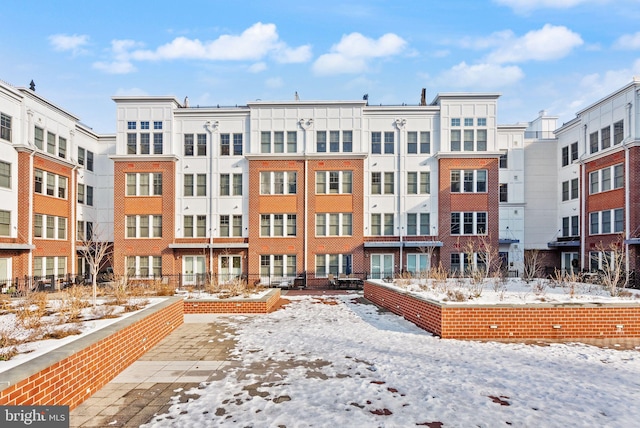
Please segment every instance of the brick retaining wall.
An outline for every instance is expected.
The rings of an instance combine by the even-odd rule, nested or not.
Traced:
[[[111,380],[177,327],[183,323],[183,304],[181,298],[170,298],[165,301],[39,357],[24,363],[0,374],[0,387],[5,387],[0,393],[0,405],[69,405],[72,410]]]
[[[364,295],[368,300],[401,316],[428,331],[443,338],[470,340],[500,340],[523,339],[575,340],[579,339],[640,337],[640,303],[572,303],[516,305],[506,304],[495,305],[447,304],[426,299],[416,295],[379,284],[375,284],[367,281],[364,286]]]
[[[232,298],[220,300],[221,299],[200,299],[194,300],[190,299],[184,300],[184,314],[229,313],[267,313],[271,311],[273,307],[277,304],[281,296],[280,289],[276,288],[269,291],[267,295],[259,299],[238,299]]]

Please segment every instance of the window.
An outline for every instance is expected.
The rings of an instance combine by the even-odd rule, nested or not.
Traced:
[[[464,127],[473,126],[473,122],[474,122],[473,118],[464,118]]]
[[[261,134],[261,153],[271,153],[271,133],[268,131],[262,131]]]
[[[624,173],[623,164],[619,164],[611,167],[608,167],[589,173],[590,193],[591,194],[617,189],[624,187]]]
[[[44,172],[40,170],[36,169],[34,172],[34,189],[35,193],[39,193],[42,194],[43,192],[43,178]]]
[[[84,148],[80,147],[78,147],[78,156],[77,154],[78,163],[79,165],[84,166],[85,164],[86,150]]]
[[[504,151],[500,156],[499,161],[499,168],[504,169],[508,168],[508,152]]]
[[[153,130],[163,130],[162,121],[155,121],[153,122],[154,126]]]
[[[623,121],[618,121],[613,124],[614,132],[614,145],[620,144],[623,141],[624,137],[624,130]]]
[[[499,202],[508,202],[508,184],[506,183],[500,183],[499,186]]]
[[[34,257],[33,262],[33,275],[38,277],[47,276],[63,276],[66,274],[66,270],[67,258],[60,256],[57,257],[53,256],[48,256],[46,257]]]
[[[382,235],[382,215],[377,213],[373,213],[372,215],[371,213],[371,235],[376,236]]]
[[[62,199],[66,199],[67,195],[67,177],[62,176],[49,172],[36,169],[34,171],[34,191],[37,193],[43,194],[43,183],[46,183],[45,195],[51,196],[55,196]]]
[[[459,127],[460,125],[460,118],[451,118],[451,126],[454,127]]]
[[[413,236],[420,235],[430,235],[430,213],[407,213],[407,235]]]
[[[40,214],[35,214],[34,219],[34,236],[35,238],[66,240],[67,238],[66,232],[67,226],[67,218]]]
[[[6,162],[0,161],[0,187],[10,189],[11,187],[11,164]]]
[[[161,133],[155,133],[153,134],[154,140],[154,154],[163,154],[163,134]],[[155,128],[153,129],[157,129],[159,128]]]
[[[372,132],[371,135],[371,153],[374,154],[380,154],[382,153],[381,138],[381,132]]]
[[[184,216],[183,220],[184,230],[184,237],[206,237],[206,216],[202,215],[197,215],[195,216]]]
[[[44,131],[43,129],[36,126],[34,130],[34,143],[38,149],[43,150],[44,138]]]
[[[386,235],[394,235],[394,214],[387,213],[383,214],[373,213],[375,214],[371,214],[371,235],[375,236]]]
[[[571,162],[572,162],[578,159],[578,142],[575,142],[571,144]]]
[[[326,137],[326,131],[317,131],[316,136],[316,151],[320,153],[321,152],[326,152],[326,142],[327,144]]]
[[[473,151],[474,149],[474,130],[465,129],[463,134],[464,136],[464,151]]]
[[[413,275],[417,275],[421,272],[428,272],[430,268],[430,263],[429,259],[428,254],[407,254],[407,271]]]
[[[130,216],[126,216],[126,238],[162,238],[162,215],[132,215]]]
[[[296,224],[297,218],[295,214],[260,214],[260,237],[281,237],[296,236],[297,231]]]
[[[162,275],[162,260],[161,256],[126,256],[127,275],[131,276],[143,278],[154,277],[158,277]]]
[[[459,130],[451,130],[451,151],[460,151],[461,149],[461,131]]]
[[[352,273],[352,254],[317,254],[315,264],[315,277],[318,278],[326,277],[330,274],[337,276],[340,274],[348,274]]]
[[[569,146],[566,146],[562,148],[562,165],[563,167],[568,165],[569,163]]]
[[[598,143],[598,133],[597,131],[595,132],[590,134],[589,138],[590,144],[590,153],[595,153],[599,150]]]
[[[232,236],[234,237],[238,237],[242,236],[242,215],[235,215],[231,216],[232,225],[230,225],[230,215],[220,215],[220,237],[228,237]]]
[[[93,171],[94,165],[94,153],[90,151],[83,149],[85,148],[78,147],[78,163],[81,165],[85,166],[87,170],[92,171]]]
[[[338,131],[330,131],[329,134],[329,150],[334,153],[340,151],[340,132]]]
[[[483,193],[487,191],[487,170],[451,170],[450,174],[451,180],[450,188],[452,193]],[[461,184],[461,178],[464,180]]]
[[[196,177],[196,196],[206,196],[206,187],[207,189],[206,182],[206,174],[197,174]]]
[[[149,121],[141,121],[140,124],[140,129],[145,130],[149,130]]]
[[[185,134],[184,137],[184,156],[193,156],[194,154],[194,135],[192,134]],[[221,134],[221,141],[223,136]]]
[[[605,149],[609,147],[610,147],[611,143],[610,136],[610,127],[606,127],[601,129],[601,149]]]
[[[133,130],[137,129],[137,123],[134,121],[128,121],[127,124],[127,129],[129,130]]]
[[[292,171],[264,171],[260,173],[260,193],[264,195],[287,194],[293,194],[297,193],[297,173]],[[241,174],[234,174],[234,182],[240,191],[237,195],[241,195]]]
[[[287,131],[287,152],[290,153],[296,153],[297,151],[297,132],[291,131]]]
[[[387,154],[393,154],[394,152],[394,148],[395,144],[394,139],[394,132],[384,132],[384,153]]]
[[[54,196],[54,192],[55,186],[56,177],[55,174],[47,173],[46,174],[46,194],[49,196]]]
[[[50,132],[47,132],[47,152],[50,154],[55,155],[56,151],[56,135]]]
[[[380,172],[372,172],[371,175],[371,193],[374,194],[382,194],[382,173]]]
[[[276,131],[278,132],[274,132],[274,153],[284,153],[284,132],[282,131]]]
[[[12,136],[12,117],[3,113],[0,113],[0,138],[5,140],[11,142]]]
[[[578,232],[579,228],[578,216],[572,216],[570,217],[563,217],[562,222],[562,237],[580,236]]]
[[[89,206],[93,206],[93,202],[94,188],[91,186],[87,186],[86,189],[86,204]]]
[[[284,255],[280,254],[278,255],[260,255],[260,276],[263,277],[263,281],[267,282],[271,281],[271,277],[274,277],[273,281],[281,281],[287,277],[294,277],[296,274],[296,255]]]
[[[622,207],[617,209],[600,211],[590,213],[590,235],[600,234],[619,233],[624,232],[624,212]]]
[[[78,183],[77,194],[77,202],[83,204],[84,204],[85,198],[85,186],[86,185]]]
[[[58,140],[58,156],[66,159],[67,147],[67,141],[65,138],[59,137]]]
[[[184,196],[206,196],[206,174],[184,174],[184,188],[183,190]],[[195,189],[193,188],[195,183]]]
[[[128,133],[127,136],[127,154],[136,154],[137,152],[137,134],[133,133]]]
[[[451,235],[478,235],[487,233],[487,212],[452,212],[451,215],[451,226],[450,224]]]
[[[578,199],[579,197],[579,182],[578,178],[576,178],[571,180],[571,192],[570,196],[572,200],[574,199]]]
[[[407,172],[407,194],[430,194],[430,172]]]
[[[241,156],[243,153],[243,135],[241,134],[233,134],[233,155],[237,156]]]
[[[352,213],[316,213],[316,236],[348,236],[352,235]]]
[[[232,177],[232,195],[236,196],[238,195],[242,195],[242,174],[233,174]]]
[[[11,217],[11,213],[10,211],[0,210],[0,236],[10,236]]]
[[[394,194],[394,173],[392,172],[385,172],[384,175],[384,194]]]
[[[426,154],[430,153],[430,132],[428,131],[423,131],[425,132],[420,132],[420,153],[422,154]]]
[[[477,118],[477,126],[486,126],[486,118]]]
[[[342,135],[343,143],[342,141],[343,148],[343,152],[347,152],[348,153],[352,152],[353,146],[353,140],[352,131],[348,130],[344,130],[346,131],[342,131]]]
[[[162,173],[126,173],[126,196],[157,196],[162,195]],[[154,186],[150,186],[152,182]]]
[[[352,191],[352,171],[316,171],[316,194],[350,194]]]
[[[66,199],[67,189],[67,179],[66,177],[58,176],[58,197],[64,199]]]
[[[407,153],[410,154],[417,154],[418,152],[417,132],[408,132],[407,135]]]

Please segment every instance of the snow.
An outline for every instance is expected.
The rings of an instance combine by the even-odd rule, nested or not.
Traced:
[[[196,290],[192,291],[184,289],[176,289],[176,295],[189,300],[218,300],[222,301],[226,300],[243,299],[261,299],[274,289],[266,289],[246,294],[240,294],[229,298],[229,292],[222,291],[217,293],[212,293],[202,290]]]
[[[293,301],[280,310],[261,316],[228,316],[216,319],[237,330],[237,345],[232,354],[238,365],[229,369],[224,378],[190,390],[178,392],[168,413],[156,416],[146,427],[261,426],[307,427],[312,426],[386,427],[431,426],[501,426],[597,426],[618,427],[637,426],[640,410],[635,400],[640,389],[640,352],[605,349],[578,344],[553,344],[549,346],[473,342],[439,339],[401,318],[386,312],[380,313],[375,306],[361,303],[361,293],[321,299],[310,296],[286,297]],[[182,394],[193,398],[180,404]]]
[[[82,312],[84,321],[69,323],[62,326],[56,325],[55,314],[43,317],[42,321],[45,329],[79,328],[82,332],[59,339],[52,339],[40,340],[24,343],[17,346],[19,353],[7,361],[0,361],[0,373],[8,370],[52,351],[126,318],[138,313],[143,309],[148,308],[166,300],[162,298],[153,297],[141,299],[147,302],[146,306],[142,309],[125,313],[123,307],[116,307],[113,314],[118,316],[113,318],[93,319],[93,307],[84,308]],[[21,338],[29,335],[30,330],[17,328],[16,315],[11,313],[0,316],[0,331],[10,332],[12,337]],[[102,300],[97,300],[98,314],[100,309],[106,302]],[[49,302],[51,307],[55,308],[60,303],[53,300]]]
[[[397,279],[392,283],[388,283],[381,280],[368,280],[376,283],[425,298],[451,304],[480,304],[484,305],[511,304],[562,303],[640,303],[640,290],[622,289],[618,296],[614,296],[600,284],[565,281],[560,282],[547,279],[534,279],[528,283],[518,278],[501,279],[497,278],[488,278],[481,281],[475,282],[468,278],[449,278],[445,280],[423,279]]]

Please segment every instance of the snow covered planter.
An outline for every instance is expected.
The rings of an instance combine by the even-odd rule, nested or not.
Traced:
[[[551,302],[547,299],[517,303],[506,303],[498,302],[486,303],[470,301],[457,302],[432,299],[418,293],[380,282],[366,281],[364,287],[364,296],[369,300],[412,322],[422,328],[443,338],[470,340],[525,340],[529,339],[570,340],[593,338],[611,338],[640,337],[640,302],[633,300],[592,301],[586,300]]]
[[[192,293],[186,296],[184,300],[184,314],[191,314],[223,313],[227,314],[234,313],[269,313],[277,304],[280,299],[280,289],[269,289],[248,297],[239,296],[235,297],[222,297],[214,295],[209,295],[205,293]]]
[[[177,327],[183,323],[183,299],[172,297],[150,307],[91,333],[74,341],[25,362],[1,373],[0,380],[0,405],[68,405],[72,410],[107,383]]]

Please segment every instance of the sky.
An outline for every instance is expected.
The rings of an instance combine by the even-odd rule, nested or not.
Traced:
[[[421,89],[426,87],[428,103],[440,92],[499,92],[498,120],[501,125],[532,121],[542,109],[559,118],[561,123],[575,117],[576,112],[631,81],[634,75],[640,75],[640,0],[325,0],[321,2],[197,0],[181,2],[134,1],[67,1],[4,0],[0,13],[0,79],[18,87],[27,87],[33,79],[37,93],[76,116],[99,133],[115,132],[115,95],[171,95],[182,101],[187,95],[192,106],[234,106],[257,100],[292,100],[297,91],[301,100],[359,100],[368,93],[370,104],[419,104]]]
[[[291,297],[292,303],[273,313],[253,317],[233,316],[214,318],[235,331],[236,344],[232,354],[237,363],[226,370],[225,377],[186,391],[174,390],[173,404],[166,413],[154,417],[144,428],[227,426],[234,427],[409,427],[413,426],[450,427],[574,427],[620,427],[637,426],[640,408],[634,399],[640,386],[640,353],[636,350],[621,351],[577,344],[553,344],[549,346],[470,342],[435,338],[397,315],[379,312],[375,306],[358,303],[358,295],[345,295],[321,300],[309,296]],[[116,425],[118,421],[115,415],[110,423]]]

